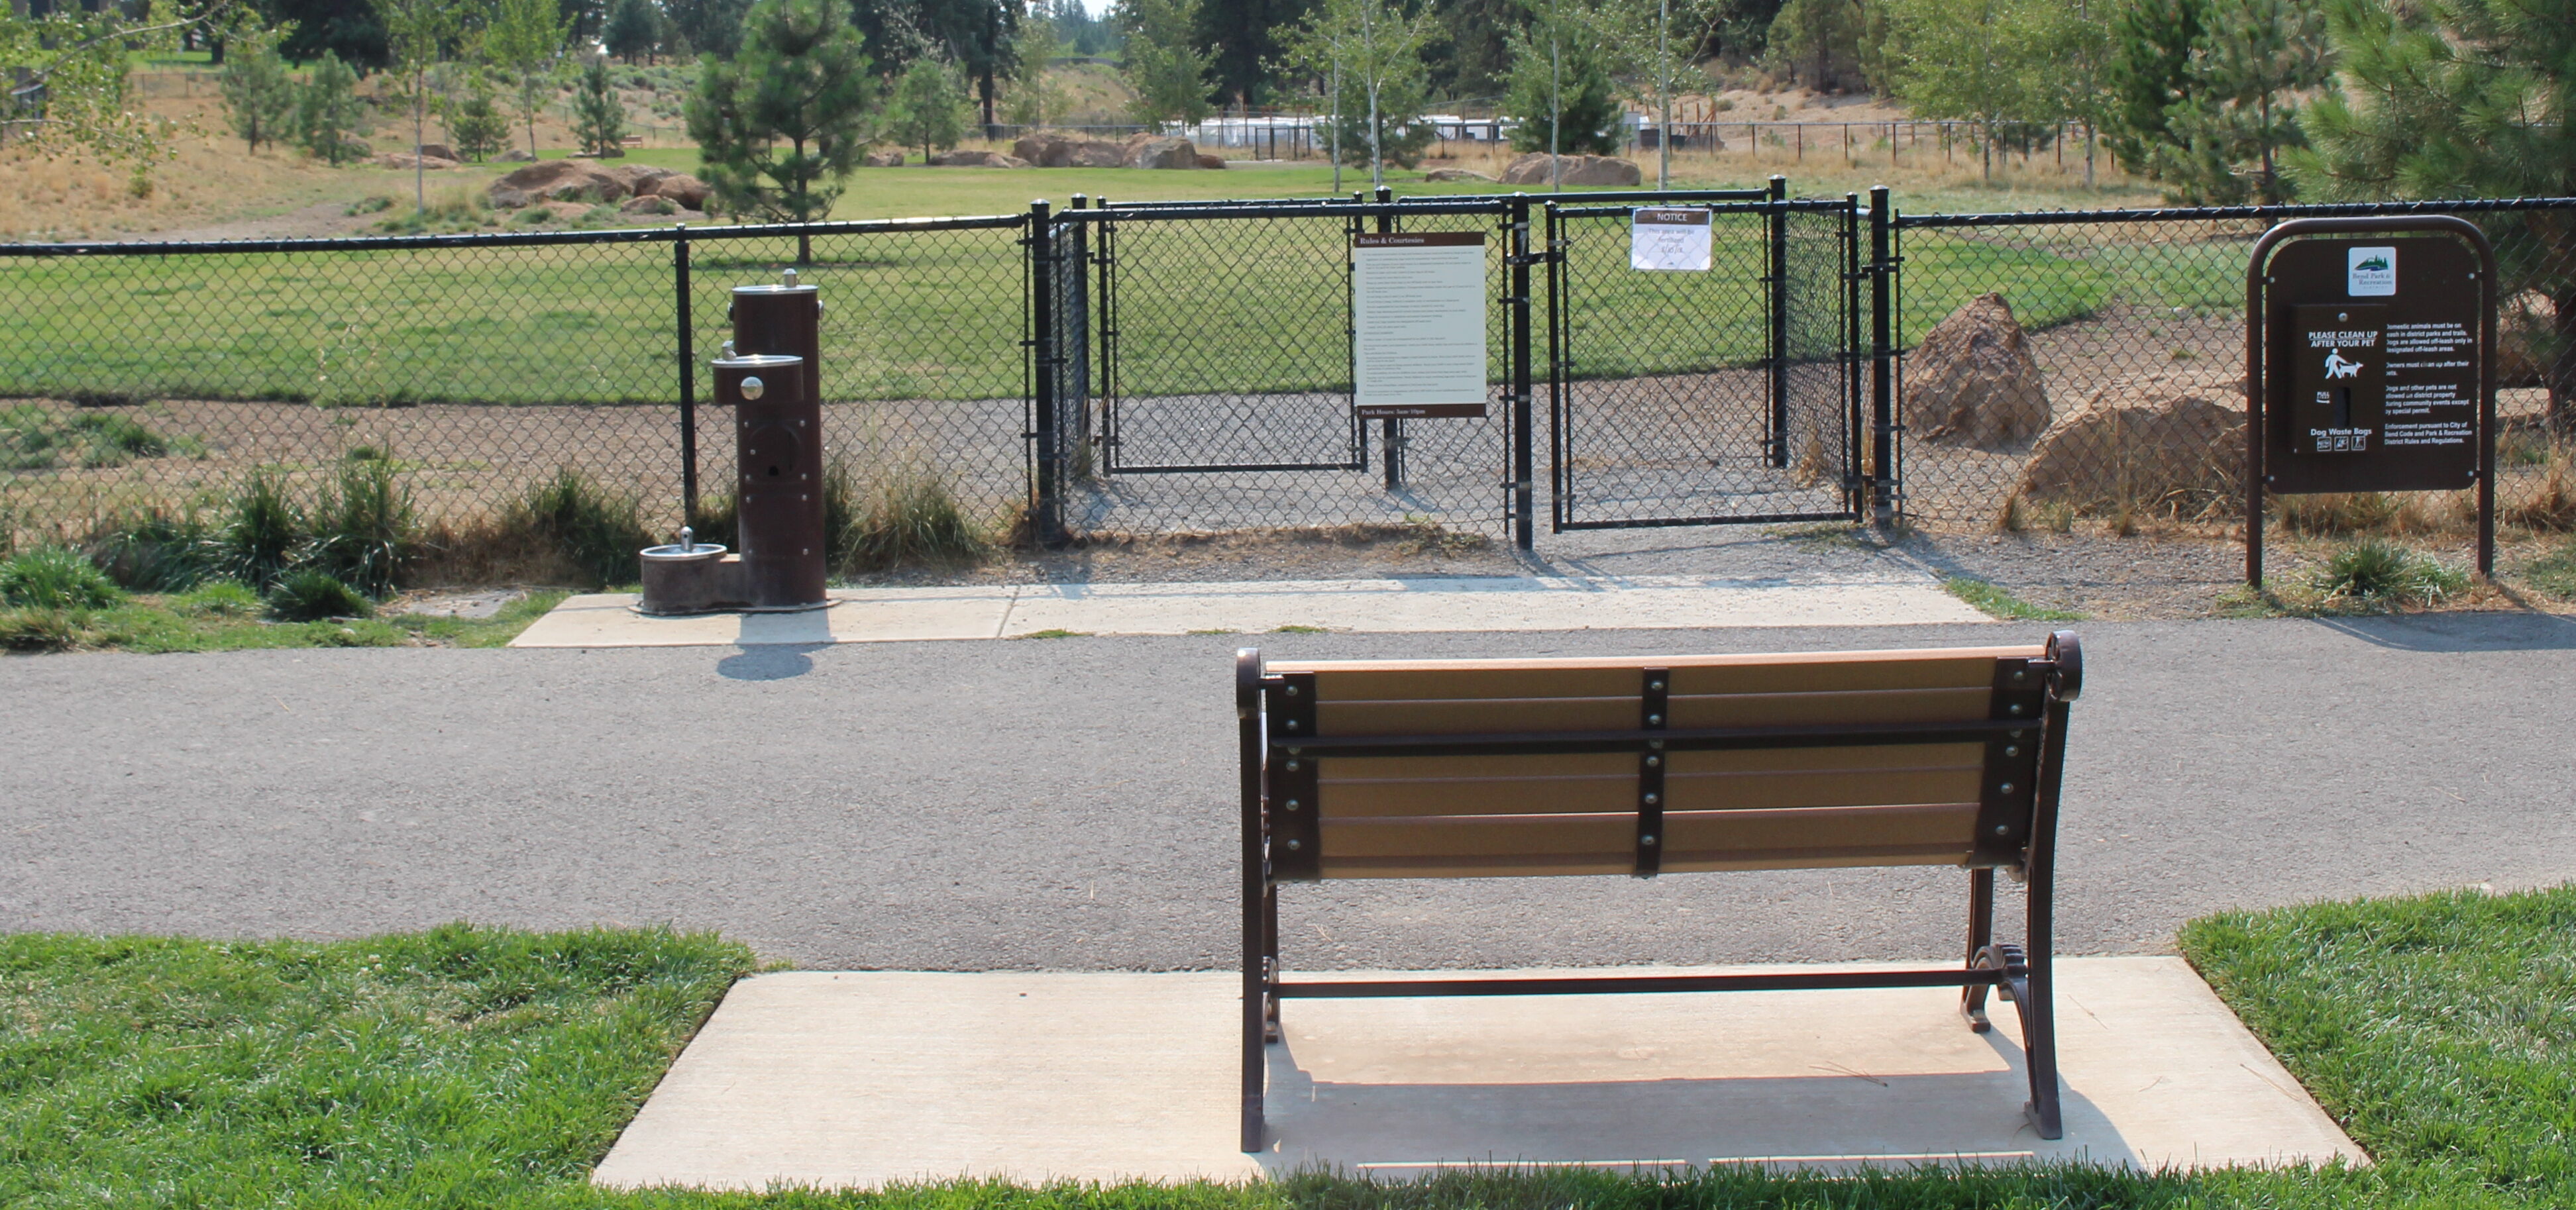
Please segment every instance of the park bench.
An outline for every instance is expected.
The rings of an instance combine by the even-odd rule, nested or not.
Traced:
[[[1267,1043],[1277,1040],[1279,1001],[1289,998],[1568,994],[1959,986],[1970,1028],[1986,1033],[1989,990],[2016,1004],[2031,1087],[2025,1114],[2043,1139],[2062,1136],[2051,1005],[2051,855],[2068,709],[2081,687],[2077,637],[2063,631],[2034,646],[1771,655],[1265,663],[1255,648],[1238,653],[1243,832],[1243,1150],[1263,1151]],[[1970,872],[1965,965],[1924,969],[1369,981],[1285,978],[1279,960],[1279,884],[1351,878],[1444,878],[1689,872],[1899,865],[1960,865]],[[2027,882],[2026,950],[1991,935],[1997,869]]]

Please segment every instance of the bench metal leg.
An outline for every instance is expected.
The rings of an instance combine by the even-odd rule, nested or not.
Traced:
[[[1267,988],[1274,987],[1281,976],[1279,956],[1278,893],[1275,883],[1264,887],[1264,936],[1265,1015],[1265,1041],[1274,1043],[1281,1040],[1279,1025],[1280,1009],[1278,996]]]
[[[2059,1139],[2063,1133],[2053,1011],[2053,887],[2054,843],[2065,750],[2068,702],[2061,698],[2051,700],[2027,861],[2026,938],[2029,971],[2025,987],[2017,990],[2016,1003],[2022,1023],[2031,1091],[2028,1118],[2042,1139]]]
[[[1992,923],[1994,896],[1994,870],[1987,867],[1971,870],[1966,956],[1969,970],[1978,969],[1985,951],[1992,941]],[[1992,1028],[1985,1010],[1988,989],[1987,985],[1977,984],[1962,988],[1961,1010],[1975,1033],[1986,1033]]]
[[[1265,820],[1262,799],[1263,727],[1260,710],[1261,661],[1257,649],[1246,648],[1237,652],[1237,689],[1242,827],[1242,1094],[1241,1149],[1248,1154],[1264,1150],[1264,1096],[1266,1089],[1266,1031],[1272,1012],[1270,961],[1275,951],[1275,891],[1266,868]]]

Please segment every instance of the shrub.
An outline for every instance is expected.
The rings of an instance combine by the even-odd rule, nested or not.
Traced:
[[[45,546],[18,553],[0,564],[0,603],[32,610],[74,610],[104,608],[117,602],[123,594],[103,570],[81,553],[57,546]]]
[[[991,549],[991,539],[966,516],[943,481],[911,471],[891,472],[872,494],[866,512],[852,528],[841,551],[844,564],[854,570],[875,570],[916,563],[955,563],[982,559]]]
[[[570,564],[596,584],[628,582],[638,574],[638,551],[654,542],[641,520],[641,502],[631,494],[614,494],[598,486],[578,470],[564,467],[513,506],[506,525],[523,529],[548,541]]]
[[[335,618],[363,618],[373,616],[373,605],[364,594],[324,572],[307,569],[292,572],[279,581],[266,598],[267,612],[271,618],[282,621],[307,622]]]
[[[2367,603],[2433,604],[2467,589],[2466,575],[2394,544],[2374,539],[2355,543],[2337,551],[2315,575],[2314,586],[2330,598]]]
[[[94,528],[85,548],[88,556],[129,591],[154,592],[186,591],[205,578],[212,560],[213,543],[209,527],[195,513],[173,514],[154,508],[115,517]]]

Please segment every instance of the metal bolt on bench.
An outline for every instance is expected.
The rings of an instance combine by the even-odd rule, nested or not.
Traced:
[[[1672,658],[1297,662],[1268,665],[1249,647],[1236,658],[1243,818],[1243,1150],[1265,1150],[1266,1043],[1278,1040],[1279,1001],[1289,998],[1584,994],[1959,986],[1969,1027],[1988,1032],[1987,995],[1997,991],[2018,1008],[2031,1092],[2024,1111],[2040,1138],[2062,1138],[2051,990],[2053,850],[2068,711],[2082,684],[2078,638],[2061,631],[2039,646]],[[1970,872],[1964,965],[1917,970],[1413,980],[1286,980],[1279,958],[1278,886],[1325,879],[1501,877],[1952,864]],[[1992,922],[1996,869],[2028,883],[2024,944],[1996,942]]]

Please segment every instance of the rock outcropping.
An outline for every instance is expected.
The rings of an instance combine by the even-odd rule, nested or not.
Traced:
[[[2110,382],[2053,423],[2034,445],[2015,492],[2020,501],[2064,505],[2085,513],[2130,512],[2194,515],[2236,500],[2241,493],[2245,424],[2243,377],[2206,371],[2142,375]]]
[[[2030,351],[2027,337],[2002,295],[1990,292],[1971,300],[1934,327],[1905,362],[1905,425],[1914,440],[1963,444],[1989,449],[2008,446],[2038,435],[2048,426],[2051,414],[2043,376]]]
[[[1584,155],[1567,155],[1558,158],[1560,164],[1556,179],[1566,186],[1633,186],[1641,183],[1642,173],[1636,164],[1620,158]],[[1517,157],[1504,171],[1500,183],[1520,185],[1546,185],[1551,181],[1550,158],[1545,152],[1534,152]]]
[[[518,209],[540,201],[585,201],[597,203],[618,202],[634,191],[614,173],[589,161],[565,159],[535,162],[502,176],[487,187],[487,199],[495,209]]]

